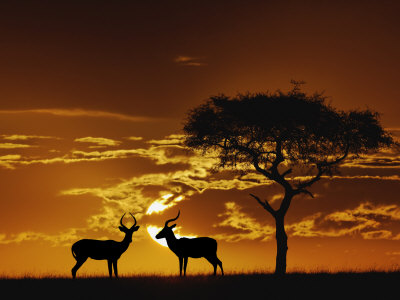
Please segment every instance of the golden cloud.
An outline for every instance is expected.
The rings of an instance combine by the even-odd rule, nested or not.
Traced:
[[[14,169],[14,163],[21,158],[21,155],[15,154],[12,154],[8,155],[0,156],[0,166],[1,166],[7,169]]]
[[[163,145],[183,145],[183,142],[186,136],[178,134],[173,134],[165,137],[165,139],[157,140],[152,139],[146,142],[150,144]]]
[[[207,65],[203,62],[202,63],[203,58],[199,57],[181,56],[177,56],[174,60],[174,62],[184,66],[194,66],[196,67],[203,66]]]
[[[162,196],[160,200],[155,200],[148,208],[146,212],[147,215],[151,215],[153,213],[158,213],[163,211],[168,208],[175,206],[178,202],[182,201],[185,197],[181,195],[177,197],[173,198],[174,194],[166,194]]]
[[[400,220],[400,208],[396,205],[376,205],[366,202],[351,210],[339,211],[327,214],[317,213],[313,215],[306,217],[299,222],[286,225],[285,227],[287,231],[291,236],[306,237],[310,238],[315,237],[339,237],[359,234],[362,239],[383,239],[400,240],[400,233],[394,236],[393,232],[387,229],[379,229],[384,225],[382,219],[389,223]],[[225,219],[219,223],[214,225],[214,227],[229,227],[241,231],[240,233],[222,234],[214,236],[229,241],[239,241],[245,239],[251,240],[258,239],[269,240],[276,229],[268,225],[263,225],[253,218],[240,211],[241,207],[237,204],[232,202],[225,203],[226,211],[218,216]]]
[[[275,231],[274,227],[267,225],[263,225],[256,221],[256,219],[241,211],[241,207],[234,202],[226,202],[225,207],[226,211],[223,213],[217,216],[224,219],[217,224],[212,225],[215,227],[227,227],[232,228],[239,231],[239,233],[221,234],[214,235],[214,237],[218,239],[222,239],[231,242],[235,242],[246,239],[249,240],[261,239],[262,241],[266,241],[271,239]]]
[[[366,202],[353,209],[348,209],[343,211],[339,211],[324,215],[320,213],[310,216],[297,223],[291,224],[286,227],[292,236],[315,237],[338,237],[342,236],[360,234],[363,239],[395,239],[392,232],[384,229],[380,229],[385,223],[389,222],[400,221],[400,207],[396,205],[375,205],[369,202]]]
[[[156,165],[188,163],[191,159],[187,156],[183,154],[177,155],[171,155],[171,146],[167,147],[161,146],[152,146],[147,149],[142,148],[132,149],[119,149],[103,151],[94,151],[88,152],[84,151],[74,150],[69,153],[59,157],[43,158],[38,158],[22,157],[17,161],[9,162],[13,165],[13,169],[17,165],[45,164],[62,163],[68,164],[73,163],[85,162],[89,161],[94,162],[115,159],[122,159],[134,156],[148,158],[155,161]],[[22,147],[6,145],[6,149],[20,148]],[[33,146],[26,145],[26,147],[31,147]]]
[[[285,226],[286,230],[290,232],[292,236],[310,237],[314,237],[319,236],[319,233],[315,231],[315,219],[321,215],[319,213],[312,216],[305,218],[300,222],[292,224]]]
[[[387,230],[380,230],[376,231],[362,232],[361,234],[364,239],[390,239],[392,236],[392,232]]]
[[[115,119],[123,121],[136,122],[148,122],[161,120],[155,118],[138,116],[134,116],[118,113],[103,111],[94,110],[74,109],[29,109],[27,110],[0,110],[0,114],[19,114],[24,113],[43,114],[47,114],[64,117],[85,117],[108,118]]]
[[[342,165],[343,167],[354,168],[359,168],[363,169],[368,168],[400,168],[400,157],[399,148],[395,147],[393,148],[385,149],[381,149],[379,152],[373,153],[367,155],[363,155],[359,157],[346,160]]]
[[[273,203],[283,199],[284,195],[285,194],[279,193],[277,194],[276,194],[270,197],[269,201],[267,201],[271,204],[273,204]]]
[[[6,143],[0,143],[0,149],[13,149],[24,148],[37,147],[35,146],[24,144],[7,143]]]
[[[50,242],[52,246],[67,246],[71,245],[71,242],[80,238],[77,233],[77,229],[72,228],[65,231],[54,234],[48,234],[40,232],[35,232],[31,231],[21,232],[17,234],[13,234],[8,237],[4,234],[0,234],[0,245],[5,245],[13,243],[20,243],[30,241],[34,241],[41,240],[45,241]]]
[[[98,146],[117,146],[122,143],[120,142],[112,139],[100,137],[83,137],[81,138],[77,138],[74,140],[75,142],[88,143],[93,143],[97,145]]]
[[[2,135],[2,138],[6,140],[21,140],[38,139],[58,139],[60,138],[49,136],[31,135],[24,135],[18,134],[15,134],[11,135]]]
[[[129,136],[131,137],[127,137],[126,139],[134,141],[138,141],[143,140],[143,137],[133,136]]]

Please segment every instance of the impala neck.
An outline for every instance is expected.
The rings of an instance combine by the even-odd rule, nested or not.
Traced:
[[[175,250],[176,246],[177,239],[172,231],[171,233],[169,233],[166,237],[167,244],[169,248],[173,251]]]
[[[127,234],[126,233],[124,239],[120,242],[121,248],[122,251],[125,252],[129,246],[132,241],[132,237]]]

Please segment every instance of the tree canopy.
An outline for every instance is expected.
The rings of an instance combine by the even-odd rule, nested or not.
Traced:
[[[368,109],[362,110],[341,111],[334,108],[326,102],[326,98],[320,94],[307,95],[296,87],[288,93],[278,91],[274,93],[240,94],[233,98],[223,95],[212,97],[205,103],[195,108],[189,112],[184,128],[186,135],[186,145],[191,148],[205,151],[212,150],[217,151],[221,167],[230,166],[235,166],[239,163],[249,164],[269,179],[279,182],[283,185],[287,185],[284,178],[293,171],[294,167],[303,167],[308,175],[313,173],[312,178],[299,182],[293,187],[295,191],[309,193],[306,189],[325,174],[330,175],[335,171],[337,165],[350,155],[358,156],[393,144],[393,138],[380,125],[378,113]]]

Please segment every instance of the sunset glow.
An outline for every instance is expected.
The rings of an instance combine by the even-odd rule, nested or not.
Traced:
[[[159,213],[165,210],[166,209],[176,205],[176,204],[184,199],[184,196],[179,196],[174,198],[174,199],[170,201],[168,200],[175,195],[171,194],[167,194],[162,196],[162,200],[157,200],[152,203],[149,207],[146,212],[147,215],[151,215],[153,213]]]
[[[167,220],[180,215],[176,223],[176,237],[212,237],[218,241],[218,254],[226,273],[273,271],[276,256],[275,221],[250,194],[255,194],[276,209],[284,198],[284,189],[239,160],[235,167],[219,168],[217,153],[190,150],[185,146],[183,124],[188,120],[188,113],[214,96],[223,94],[232,97],[241,94],[291,90],[291,79],[307,82],[300,87],[309,95],[323,92],[331,106],[344,111],[370,109],[380,112],[380,122],[400,143],[400,95],[398,87],[400,64],[400,2],[360,1],[273,1],[84,1],[60,1],[4,2],[0,10],[1,36],[0,59],[2,74],[0,83],[0,275],[13,276],[50,274],[70,277],[75,260],[71,253],[71,245],[81,239],[122,240],[125,234],[118,229],[121,215],[127,227],[133,225],[132,213],[140,227],[118,265],[121,274],[176,274],[178,259],[167,247],[165,239],[154,239]],[[352,160],[344,160],[335,176],[324,176],[309,189],[314,197],[304,193],[295,196],[285,218],[285,227],[288,237],[288,271],[398,269],[400,265],[400,149],[393,147],[374,153],[368,152]],[[94,275],[107,275],[106,263],[88,260],[79,272]],[[295,169],[288,177],[291,183],[297,183],[313,176]],[[203,263],[193,259],[189,264],[191,273],[204,271]],[[282,169],[291,167],[282,163]]]
[[[162,229],[162,227],[152,226],[147,226],[147,229],[148,233],[153,240],[162,246],[167,247],[168,247],[167,243],[165,239],[156,239],[155,237]]]

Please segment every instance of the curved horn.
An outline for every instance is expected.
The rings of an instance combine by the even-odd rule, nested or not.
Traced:
[[[173,221],[177,220],[180,214],[180,210],[179,209],[178,213],[177,217],[176,217],[172,219],[170,219],[165,222],[165,226],[169,226],[168,225],[169,222],[173,222]]]
[[[134,220],[135,222],[132,227],[133,227],[137,224],[137,220],[136,219],[132,213],[130,213],[130,214]]]
[[[126,213],[124,213],[120,220],[120,225],[125,228],[127,227],[122,223],[122,221]]]

